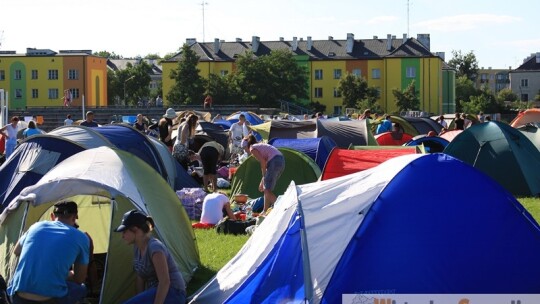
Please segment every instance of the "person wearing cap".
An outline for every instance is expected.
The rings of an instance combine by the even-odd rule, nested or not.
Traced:
[[[134,245],[134,269],[137,275],[136,280],[137,295],[126,301],[124,304],[147,303],[185,303],[186,296],[185,283],[181,273],[177,267],[175,262],[168,250],[162,242],[152,237],[152,231],[154,227],[154,222],[152,218],[137,210],[132,210],[125,213],[121,223],[114,231],[117,232],[122,232],[122,237],[125,242],[130,245]]]
[[[260,164],[262,174],[262,178],[259,187],[259,191],[264,193],[264,203],[263,214],[273,205],[277,198],[273,191],[279,178],[285,169],[285,159],[282,153],[275,147],[271,145],[263,143],[258,143],[254,135],[250,134],[242,140],[241,144],[246,153],[251,154]]]
[[[171,153],[173,146],[172,135],[173,119],[177,117],[174,108],[168,108],[165,113],[160,120],[158,124],[159,140],[165,144]]]
[[[83,283],[85,282],[89,260],[89,251],[90,243],[89,238],[75,227],[78,214],[76,202],[64,202],[55,203],[52,216],[53,221],[43,221],[33,224],[15,245],[14,254],[19,256],[19,261],[7,292],[12,298],[13,304],[26,303],[75,303],[81,300],[86,295],[87,291]],[[69,269],[73,266],[73,270]]]
[[[86,113],[86,117],[85,121],[81,122],[80,124],[81,126],[90,127],[98,127],[98,125],[94,120],[94,113],[91,111],[87,111]]]

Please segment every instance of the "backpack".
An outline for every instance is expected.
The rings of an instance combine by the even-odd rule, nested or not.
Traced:
[[[246,232],[246,228],[248,227],[256,224],[256,219],[252,219],[244,221],[233,221],[228,219],[228,217],[225,217],[216,224],[215,227],[217,233],[230,234],[236,235],[243,234],[247,234]]]

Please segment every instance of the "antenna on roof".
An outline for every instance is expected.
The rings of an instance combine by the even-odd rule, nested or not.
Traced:
[[[407,37],[410,37],[409,28],[409,21],[410,23],[409,16],[410,16],[409,9],[410,5],[409,4],[409,0],[407,0]]]
[[[201,2],[202,10],[202,16],[203,34],[202,41],[204,44],[205,40],[205,6],[209,4],[208,3],[204,1]]]

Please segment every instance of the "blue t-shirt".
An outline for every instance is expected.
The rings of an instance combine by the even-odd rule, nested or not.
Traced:
[[[32,136],[32,135],[41,134],[41,131],[39,129],[35,128],[28,128],[23,131],[23,137],[26,138]]]
[[[392,130],[392,125],[391,121],[387,120],[383,120],[377,127],[376,134],[380,134],[386,132],[388,132]]]
[[[68,291],[66,280],[71,266],[75,263],[85,265],[89,264],[89,238],[82,232],[75,228],[58,221],[42,221],[32,225],[19,241],[22,248],[20,259],[7,292],[11,295],[18,291],[31,293],[48,297],[58,298],[66,295]]]

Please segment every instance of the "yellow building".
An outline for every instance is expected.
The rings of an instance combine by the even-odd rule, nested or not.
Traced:
[[[199,43],[192,39],[186,41],[200,58],[198,67],[202,77],[207,77],[211,73],[218,75],[224,75],[233,71],[236,57],[250,50],[258,57],[267,55],[273,50],[289,50],[298,58],[297,62],[306,66],[309,75],[309,100],[319,102],[326,106],[326,113],[335,115],[344,113],[342,98],[337,90],[340,79],[349,73],[365,78],[369,86],[377,88],[380,93],[378,102],[387,113],[394,113],[398,111],[393,93],[393,89],[404,90],[414,80],[419,96],[421,110],[430,113],[443,113],[443,59],[430,51],[430,34],[420,34],[415,38],[408,38],[405,34],[401,39],[391,35],[381,39],[375,36],[371,39],[355,40],[353,34],[349,33],[346,40],[336,40],[329,36],[327,40],[314,40],[308,36],[306,40],[294,36],[292,41],[287,41],[282,38],[277,41],[260,41],[260,37],[254,36],[251,42],[245,42],[237,38],[235,42],[227,42],[217,39],[213,42]],[[163,72],[163,94],[165,98],[175,83],[169,76],[172,70],[177,68],[178,62],[183,56],[179,53],[168,61],[162,62]],[[444,103],[456,103],[453,99]]]
[[[84,98],[85,106],[107,106],[107,59],[92,55],[90,50],[69,50],[56,52],[46,49],[38,49],[28,48],[26,53],[20,55],[14,51],[0,51],[0,89],[4,89],[8,96],[9,105],[10,109],[24,109],[28,107],[45,107],[64,106],[64,96],[71,96],[71,106],[81,106]]]

